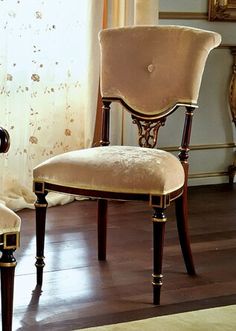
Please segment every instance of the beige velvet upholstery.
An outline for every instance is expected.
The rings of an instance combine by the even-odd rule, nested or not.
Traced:
[[[101,92],[103,98],[114,99],[122,99],[130,107],[142,114],[155,115],[156,118],[171,110],[177,104],[183,103],[192,104],[197,102],[202,74],[207,56],[212,48],[216,47],[221,41],[220,35],[216,33],[187,27],[175,26],[135,26],[131,27],[109,29],[101,31],[99,35],[101,51]],[[102,147],[69,152],[52,158],[37,166],[33,171],[34,182],[44,182],[67,187],[109,192],[128,193],[138,193],[164,195],[177,190],[184,185],[184,173],[180,163],[173,155],[159,150],[135,147],[118,146]]]
[[[17,215],[11,210],[4,205],[0,203],[0,234],[11,232],[20,232],[21,220],[19,216]]]
[[[164,195],[172,192],[182,187],[184,183],[184,172],[182,166],[177,158],[171,154],[164,151],[153,149],[137,147],[119,146],[113,146],[109,147],[99,147],[69,152],[54,157],[46,161],[34,169],[34,180],[71,187],[109,192],[132,193],[136,193],[158,195]]]
[[[220,44],[221,39],[220,35],[214,32],[194,28],[179,26],[135,26],[131,27],[117,28],[104,30],[100,32],[101,53],[101,89],[102,97],[109,98],[120,98],[133,109],[140,113],[152,115],[161,114],[169,111],[177,104],[196,104],[198,97],[202,75],[206,60],[210,50],[216,47]]]

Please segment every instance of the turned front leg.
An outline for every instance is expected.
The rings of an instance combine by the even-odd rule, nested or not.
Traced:
[[[2,326],[2,330],[5,331],[11,331],[12,329],[13,306],[14,284],[14,277],[15,271],[16,261],[13,255],[13,250],[8,250],[2,249],[2,255],[0,260],[1,278],[1,294]]]
[[[35,203],[36,219],[36,261],[35,265],[37,269],[37,285],[42,285],[43,277],[43,269],[45,265],[44,260],[44,255],[45,233],[45,226],[46,220],[47,202],[45,198],[46,194],[35,194],[37,195],[37,199]]]
[[[160,299],[161,287],[163,283],[162,266],[163,257],[164,239],[166,218],[164,212],[164,210],[160,208],[154,208],[154,213],[152,218],[153,224],[153,275],[152,273],[153,281],[152,280],[153,288],[153,304],[158,305],[160,304]]]
[[[106,251],[107,231],[107,209],[108,201],[103,199],[99,199],[98,202],[97,216],[98,236],[98,260],[103,261],[107,260],[106,259]]]

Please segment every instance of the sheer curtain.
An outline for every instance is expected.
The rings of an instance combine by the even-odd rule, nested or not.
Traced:
[[[104,0],[104,28],[119,27],[133,25],[158,25],[159,9],[159,0]],[[135,136],[137,132],[132,124],[130,116],[127,112],[122,110],[122,106],[118,104],[112,104],[111,121],[111,135],[110,139],[112,144],[126,144],[127,138],[135,129]],[[101,97],[99,101],[97,113],[96,128],[94,138],[94,146],[99,145],[101,130],[100,121],[101,123]]]
[[[50,1],[44,0],[2,0],[0,5],[0,125],[9,131],[11,139],[11,146],[8,154],[0,160],[1,177],[0,188],[1,186],[0,198],[12,209],[31,207],[35,197],[32,191],[32,170],[35,165],[54,155],[71,150],[88,147],[92,143],[96,110],[99,69],[99,53],[97,35],[102,25],[102,16],[103,0],[56,0]],[[69,198],[52,196],[50,200],[51,204],[66,202]]]

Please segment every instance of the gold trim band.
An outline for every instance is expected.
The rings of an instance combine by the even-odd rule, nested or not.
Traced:
[[[161,223],[165,223],[167,220],[167,218],[160,218],[152,217],[152,221],[154,222]]]
[[[0,262],[0,267],[15,267],[17,263],[18,262]]]
[[[35,202],[34,206],[40,208],[47,208],[48,204],[42,204]]]

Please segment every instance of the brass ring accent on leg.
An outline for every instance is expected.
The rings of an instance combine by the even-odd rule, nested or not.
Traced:
[[[48,204],[47,203],[45,204],[35,203],[34,206],[38,208],[47,208]]]
[[[162,278],[163,280],[163,275],[161,274],[152,274],[153,279],[152,284],[155,286],[159,286],[163,285],[163,283]]]
[[[152,221],[154,222],[161,223],[165,223],[167,220],[167,218],[160,218],[152,217]]]
[[[35,258],[36,258],[35,266],[38,267],[44,268],[43,267],[45,266],[44,259],[45,257],[44,256],[40,257],[36,256]]]
[[[0,267],[15,267],[17,263],[18,262],[0,262]]]

